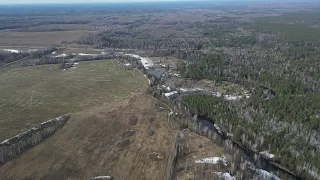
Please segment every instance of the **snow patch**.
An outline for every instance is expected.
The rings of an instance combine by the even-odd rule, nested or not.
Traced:
[[[150,69],[150,67],[153,67],[153,62],[150,58],[144,57],[138,56],[140,55],[132,54],[125,54],[127,55],[135,58],[140,59],[140,60],[143,65],[145,69]]]
[[[29,49],[28,51],[29,53],[32,52],[38,51],[40,49]]]
[[[19,50],[13,49],[2,49],[3,51],[7,51],[13,53],[19,53]]]
[[[184,88],[180,88],[180,91],[185,92],[189,91],[188,90]]]
[[[270,153],[268,152],[270,151],[264,151],[260,152],[260,154],[265,156],[271,159],[275,158],[275,155]]]
[[[280,178],[273,174],[268,172],[269,171],[266,171],[262,169],[258,169],[257,172],[258,173],[264,178],[262,179],[267,179],[278,180],[282,180]]]
[[[92,180],[110,180],[114,179],[110,176],[99,176],[92,178]]]
[[[220,162],[222,162],[226,167],[227,165],[226,159],[223,155],[223,157],[213,157],[205,158],[200,160],[196,160],[195,163],[202,164],[216,164]]]
[[[223,96],[222,95],[222,93],[220,92],[214,92],[214,96],[219,97]]]
[[[214,126],[217,130],[219,134],[222,134],[222,129],[216,124],[214,124]]]
[[[177,91],[173,91],[171,92],[163,94],[167,97],[169,97],[173,95],[179,93]]]
[[[224,98],[229,101],[231,101],[238,100],[242,98],[242,96],[236,96],[228,95],[224,95]]]
[[[236,177],[231,176],[230,173],[228,173],[216,172],[215,175],[216,173],[219,177],[220,178],[224,178],[224,180],[236,180]]]
[[[250,180],[255,180],[268,179],[277,180],[281,180],[280,178],[273,174],[269,172],[262,169],[258,169],[250,162],[246,161],[245,164],[246,167],[250,170],[254,172],[254,177]]]
[[[52,55],[56,54],[58,52],[52,52]]]
[[[97,54],[87,54],[83,53],[79,53],[76,55],[83,56],[97,56]]]
[[[58,57],[66,57],[68,55],[66,54],[59,54],[61,55],[53,56],[57,58]]]

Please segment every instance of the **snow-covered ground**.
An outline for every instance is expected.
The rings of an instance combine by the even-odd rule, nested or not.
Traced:
[[[40,49],[28,49],[27,53],[28,51],[29,53],[32,52],[38,51]]]
[[[232,176],[228,173],[217,172],[214,174],[216,174],[220,177],[218,178],[223,178],[225,180],[236,180],[236,178]]]
[[[79,53],[74,55],[85,56],[97,56],[99,54],[87,54],[83,53]]]
[[[268,179],[277,180],[281,180],[280,178],[273,174],[268,172],[269,171],[266,171],[262,169],[257,169],[257,170],[256,172],[260,175],[256,178],[259,179],[263,179],[267,180]]]
[[[14,49],[2,49],[3,51],[7,51],[13,53],[19,53],[21,51]]]
[[[200,160],[196,160],[195,163],[202,164],[216,164],[220,162],[223,162],[224,165],[227,165],[226,158],[224,157],[208,157],[210,158],[205,158]]]
[[[220,127],[216,124],[214,124],[214,126],[221,135],[222,133],[222,131]]]
[[[228,95],[224,95],[224,98],[229,101],[232,101],[242,99],[242,96],[236,96]]]
[[[281,180],[280,178],[273,174],[269,172],[262,169],[258,169],[250,162],[246,161],[244,165],[249,169],[254,172],[254,175],[252,179],[250,180],[270,180],[268,179],[277,180]]]
[[[125,54],[127,55],[135,58],[140,59],[140,60],[143,65],[145,69],[150,69],[150,67],[153,67],[153,62],[150,58],[144,57],[138,56],[140,55],[132,54]]]
[[[98,176],[91,179],[95,180],[112,180],[112,177],[110,176]]]
[[[38,50],[40,49],[32,49],[24,50],[10,49],[3,49],[1,50],[6,51],[11,53],[15,53],[28,52],[28,53],[37,51]]]
[[[58,57],[66,57],[68,55],[66,54],[59,54],[61,55],[53,56],[57,58]]]
[[[179,93],[177,91],[173,91],[171,92],[163,94],[167,97],[169,97],[173,95]]]
[[[221,97],[222,95],[222,93],[220,92],[216,92],[212,91],[199,88],[180,88],[180,91],[183,92],[192,92],[201,91],[208,92],[217,97]],[[224,99],[228,101],[232,101],[241,99],[244,97],[239,95],[238,96],[232,95],[223,95]],[[250,94],[248,92],[244,92],[246,93],[244,94],[246,98],[250,98]]]
[[[269,153],[269,151],[264,151],[260,152],[260,154],[265,156],[271,159],[272,159],[276,156],[273,154]]]

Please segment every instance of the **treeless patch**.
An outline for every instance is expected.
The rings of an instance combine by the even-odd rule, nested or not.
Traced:
[[[120,149],[122,149],[130,145],[130,141],[131,143],[130,139],[125,139],[121,140],[116,143],[116,147]]]
[[[135,116],[130,116],[128,119],[128,124],[132,126],[135,126],[137,124],[138,120],[139,119]]]

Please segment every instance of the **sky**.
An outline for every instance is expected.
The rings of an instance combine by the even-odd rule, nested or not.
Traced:
[[[105,3],[110,2],[153,2],[166,1],[170,2],[183,1],[193,1],[191,0],[0,0],[0,4],[22,4],[39,3],[69,3],[67,4],[74,3],[86,3],[91,2],[89,3],[96,2],[101,2]]]

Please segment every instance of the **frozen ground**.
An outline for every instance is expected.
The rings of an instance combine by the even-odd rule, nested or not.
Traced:
[[[152,60],[151,59],[146,57],[142,57],[138,55],[134,54],[125,54],[127,55],[135,58],[140,59],[140,60],[143,65],[145,69],[151,69],[149,68],[154,66],[152,65],[154,65]]]
[[[224,157],[208,157],[210,158],[205,158],[200,160],[196,160],[195,163],[202,164],[217,164],[217,163],[221,162],[225,165],[227,165],[226,158]]]

